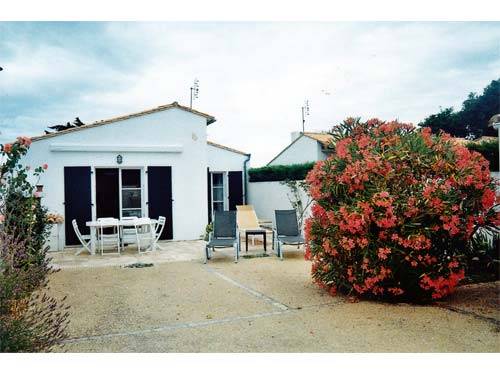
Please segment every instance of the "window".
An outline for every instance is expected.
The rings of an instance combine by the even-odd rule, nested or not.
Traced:
[[[141,177],[141,169],[121,169],[121,176],[122,210],[122,217],[129,217],[131,216],[142,217],[142,200]]]
[[[213,212],[218,211],[224,211],[224,173],[212,173],[212,208]]]

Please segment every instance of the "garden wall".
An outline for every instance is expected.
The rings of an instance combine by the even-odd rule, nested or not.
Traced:
[[[258,218],[264,221],[274,221],[274,210],[281,209],[292,209],[292,206],[288,197],[291,193],[289,188],[278,181],[268,181],[264,182],[248,182],[248,204],[253,205]],[[500,180],[500,172],[491,172],[492,177]],[[305,192],[302,192],[302,202],[309,202]],[[497,188],[498,193],[500,194],[500,184]]]
[[[253,205],[256,213],[259,220],[272,221],[274,222],[274,210],[281,209],[293,209],[289,199],[291,192],[289,188],[277,181],[269,181],[267,182],[252,182],[248,183],[248,200],[249,204]],[[308,201],[307,194],[301,190],[301,198],[305,205]]]

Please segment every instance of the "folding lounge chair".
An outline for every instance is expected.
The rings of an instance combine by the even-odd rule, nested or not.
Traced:
[[[263,235],[264,249],[266,252],[266,230],[261,227],[258,220],[257,216],[252,205],[236,205],[237,213],[237,219],[238,229],[244,233],[246,242],[246,252],[248,249],[248,236],[251,235],[253,240],[254,235]]]
[[[213,223],[213,231],[209,233],[209,238],[205,248],[206,258],[205,263],[211,258],[213,249],[216,248],[221,248],[234,247],[235,251],[235,263],[237,263],[239,258],[240,244],[239,232],[237,227],[236,212],[234,211],[216,211]]]
[[[295,210],[275,210],[275,222],[276,226],[273,230],[273,244],[278,256],[283,260],[283,245],[285,244],[300,245],[306,243],[298,227],[297,216]]]

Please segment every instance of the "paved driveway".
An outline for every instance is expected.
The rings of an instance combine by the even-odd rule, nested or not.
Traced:
[[[309,273],[310,264],[304,261],[302,255],[291,249],[283,262],[274,257],[243,259],[237,264],[232,263],[231,253],[219,251],[207,266],[199,260],[172,262],[160,262],[149,268],[124,268],[120,266],[92,267],[71,267],[63,269],[51,278],[52,292],[57,295],[68,295],[72,318],[65,350],[72,352],[308,352],[421,352],[500,352],[498,309],[488,316],[458,308],[452,311],[445,306],[416,306],[403,304],[395,305],[371,302],[350,303],[342,297],[331,297],[312,284]],[[260,250],[251,250],[250,254],[259,254]],[[498,293],[498,284],[492,292]]]

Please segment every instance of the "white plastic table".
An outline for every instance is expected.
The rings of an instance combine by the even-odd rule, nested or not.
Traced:
[[[90,228],[90,236],[91,234],[90,246],[91,254],[95,256],[96,250],[97,232],[97,228],[101,226],[101,222],[97,221],[90,221],[86,222],[86,226]],[[130,227],[134,226],[133,222],[126,220],[120,220],[116,219],[120,230],[120,236],[122,232],[123,234],[122,227]],[[152,226],[151,230],[153,231],[154,227],[153,226],[157,224],[158,220],[154,219],[150,219],[151,225]],[[109,225],[104,225],[105,227]]]

